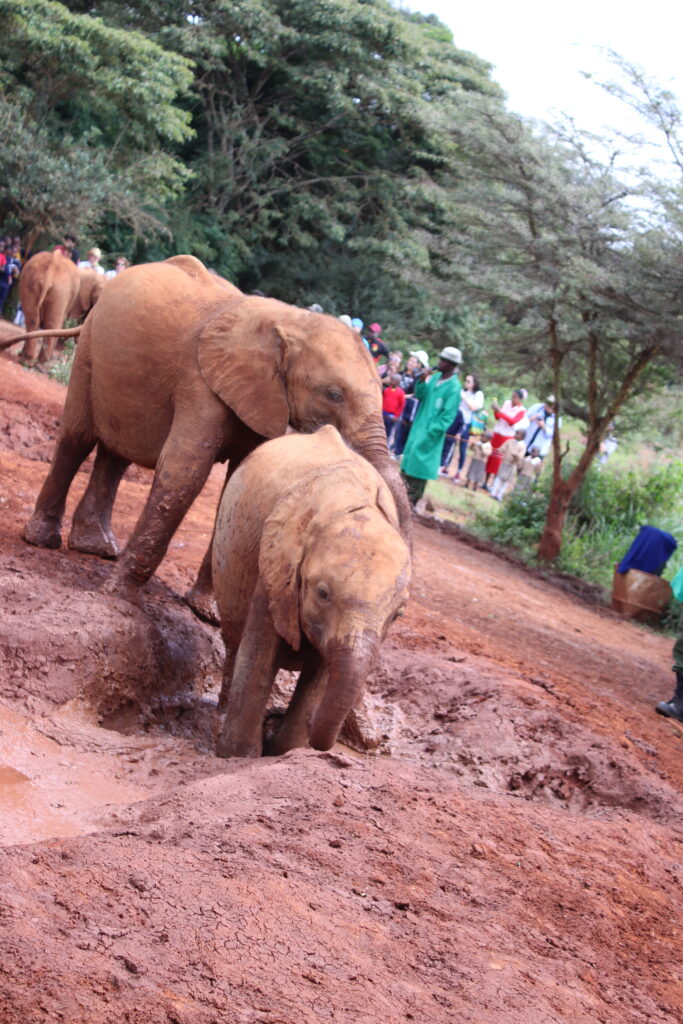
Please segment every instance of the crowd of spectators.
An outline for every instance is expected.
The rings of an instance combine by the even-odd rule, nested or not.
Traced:
[[[526,407],[527,391],[516,388],[501,405],[496,398],[490,402],[491,422],[480,380],[475,373],[467,373],[461,378],[462,357],[459,349],[449,346],[440,351],[436,367],[430,367],[430,358],[424,349],[410,350],[406,358],[400,350],[391,350],[383,339],[381,325],[374,323],[365,331],[362,319],[342,315],[341,320],[360,334],[375,361],[383,389],[383,416],[389,448],[394,458],[399,459],[411,502],[415,506],[423,496],[427,481],[439,477],[472,490],[483,489],[500,502],[516,488],[530,490],[539,477],[551,448],[555,425],[555,396],[549,395],[542,401]]]

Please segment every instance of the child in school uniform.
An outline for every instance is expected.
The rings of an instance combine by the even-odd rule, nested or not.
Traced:
[[[491,433],[485,432],[475,438],[471,445],[471,457],[467,471],[466,477],[465,488],[471,488],[474,492],[479,487],[484,485],[486,478],[486,463],[493,449],[490,442]]]
[[[499,447],[498,451],[502,458],[498,471],[491,486],[490,493],[495,500],[502,501],[508,489],[513,489],[518,469],[522,464],[525,453],[524,437],[526,432],[526,426],[522,428],[518,427],[514,436],[506,441]]]
[[[522,490],[531,490],[541,474],[543,467],[543,460],[540,456],[540,449],[535,445],[524,458],[520,467],[517,482],[517,487]]]

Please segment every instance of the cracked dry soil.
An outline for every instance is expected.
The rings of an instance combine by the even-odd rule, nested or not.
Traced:
[[[374,706],[387,708],[389,755],[365,756],[341,744],[327,754],[304,750],[261,761],[221,761],[211,754],[222,645],[216,631],[196,621],[179,600],[200,562],[212,523],[223,471],[217,469],[183,525],[139,610],[100,593],[112,566],[76,552],[29,549],[18,536],[43,480],[64,394],[62,386],[0,357],[0,1023],[5,1024],[298,1024],[316,1021],[440,1024],[677,1023],[683,1019],[681,944],[683,729],[654,715],[653,702],[670,694],[670,643],[436,530],[415,529],[415,587],[407,615],[391,633],[370,684]],[[114,525],[125,538],[143,503],[150,476],[139,469],[123,480]],[[67,518],[88,478],[80,473],[70,496]]]

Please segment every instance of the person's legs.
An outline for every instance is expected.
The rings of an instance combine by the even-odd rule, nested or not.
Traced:
[[[459,480],[466,459],[470,432],[470,425],[463,425],[460,434],[458,457],[458,467],[454,479]]]
[[[410,476],[403,473],[401,475],[405,482],[409,500],[413,508],[422,497],[426,487],[427,481]]]
[[[496,475],[491,485],[489,493],[495,500],[502,500],[505,488],[505,482],[501,479],[499,475]]]
[[[411,422],[401,419],[397,421],[393,437],[392,449],[395,455],[400,456],[403,452],[411,426]]]
[[[440,472],[446,474],[452,458],[455,445],[455,437],[448,434],[445,437],[441,456],[440,467]]]
[[[678,634],[673,649],[673,657],[674,661],[673,668],[676,678],[675,691],[670,701],[662,701],[656,705],[655,710],[662,715],[683,721],[683,606],[679,621]]]

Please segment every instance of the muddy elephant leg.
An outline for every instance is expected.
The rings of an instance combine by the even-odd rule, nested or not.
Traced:
[[[325,690],[328,678],[327,669],[316,652],[303,666],[291,701],[286,713],[273,736],[267,744],[264,752],[269,756],[280,755],[293,748],[305,747],[309,745],[309,735],[314,713]]]
[[[192,587],[184,596],[184,600],[199,618],[214,625],[219,625],[218,610],[213,593],[212,568],[213,544],[213,530],[210,543],[202,561],[197,577]],[[233,456],[230,460],[216,510],[217,516],[224,490],[230,478],[242,460]]]
[[[23,344],[18,356],[19,362],[27,366],[35,366],[37,356],[41,346],[41,339],[26,339]],[[35,330],[40,329],[39,318],[30,314],[25,316],[25,330],[27,333]]]
[[[60,528],[68,491],[76,472],[95,446],[95,437],[76,437],[64,436],[59,439],[52,464],[37,500],[35,510],[25,527],[22,536],[25,541],[36,546],[56,549],[60,547],[61,541]]]
[[[263,584],[258,580],[253,594],[237,655],[227,697],[225,723],[216,747],[216,754],[221,757],[259,757],[262,751],[262,730],[267,702],[271,691],[277,667],[277,655],[281,640],[273,625]]]
[[[191,589],[185,594],[183,599],[199,618],[214,625],[219,625],[219,619],[217,607],[213,594],[212,569],[213,535],[204,556],[196,579]]]
[[[166,553],[170,541],[192,503],[202,489],[214,463],[218,448],[208,442],[186,441],[186,430],[173,428],[157,464],[153,484],[144,509],[120,558],[115,572],[106,587],[107,592],[117,593],[135,600],[135,592],[150,579]]]
[[[100,443],[98,447],[93,470],[86,490],[74,513],[72,526],[68,541],[69,548],[106,558],[112,559],[117,557],[121,549],[111,529],[111,519],[113,506],[120,481],[130,462],[114,454]]]

